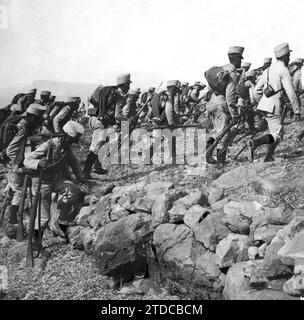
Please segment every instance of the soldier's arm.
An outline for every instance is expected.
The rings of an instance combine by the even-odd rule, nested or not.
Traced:
[[[47,155],[49,141],[46,141],[39,146],[33,151],[25,155],[24,164],[25,168],[33,170],[37,170],[38,169],[39,161]]]
[[[299,102],[298,101],[292,82],[292,80],[289,73],[287,68],[284,68],[282,71],[281,76],[281,80],[283,87],[285,90],[287,96],[293,108],[294,112],[296,114],[300,112]]]
[[[253,91],[253,95],[254,99],[257,103],[259,103],[263,95],[263,92],[264,86],[266,82],[266,73],[264,72],[259,79]]]
[[[6,153],[7,157],[11,159],[15,156],[16,152],[19,148],[19,143],[25,139],[26,139],[27,133],[27,129],[25,124],[21,122],[18,122],[17,127],[17,132],[13,139],[7,147],[6,149]]]
[[[121,98],[118,98],[118,99],[116,103],[115,110],[115,119],[119,121],[120,121],[124,118],[123,113],[123,108],[125,105],[126,104],[125,99]]]
[[[56,115],[53,121],[53,125],[55,133],[59,133],[62,132],[62,128],[61,124],[62,122],[69,112],[69,108],[70,107],[66,106]]]
[[[151,103],[152,107],[152,113],[153,117],[155,117],[159,118],[160,116],[160,98],[158,94],[155,94],[152,99]]]
[[[199,94],[198,88],[197,90],[196,88],[192,90],[190,94],[190,98],[195,102],[197,101]]]
[[[230,80],[229,78],[228,83],[225,92],[226,102],[229,110],[232,117],[237,116],[238,116],[237,105],[236,85],[236,77],[233,77],[234,76],[230,75]]]

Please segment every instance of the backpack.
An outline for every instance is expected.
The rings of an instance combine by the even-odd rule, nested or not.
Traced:
[[[18,116],[13,116],[8,119],[1,124],[0,127],[0,152],[4,151],[9,145],[10,143],[13,139],[18,130],[17,125],[19,121],[24,117],[20,115],[16,115]]]
[[[229,72],[221,67],[214,66],[205,72],[205,77],[210,87],[215,91],[222,93],[224,92],[226,88],[229,75]]]
[[[242,79],[237,85],[237,87],[236,89],[238,94],[242,99],[246,100],[250,98],[249,89],[250,88],[245,85],[247,80],[246,79]]]
[[[26,94],[22,93],[18,93],[20,94],[15,95],[12,100],[11,104],[17,104],[19,99]]]

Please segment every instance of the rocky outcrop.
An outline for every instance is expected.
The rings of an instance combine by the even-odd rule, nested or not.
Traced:
[[[139,273],[150,278],[157,283],[168,281],[174,284],[176,290],[182,293],[195,292],[204,298],[210,298],[209,292],[223,293],[224,299],[294,299],[303,294],[302,280],[304,272],[304,253],[302,244],[304,240],[304,210],[299,208],[294,209],[283,202],[276,206],[271,199],[280,199],[298,185],[301,190],[304,185],[289,166],[272,166],[268,163],[242,166],[223,174],[213,182],[210,188],[197,189],[185,188],[181,185],[176,186],[171,182],[150,180],[149,176],[139,179],[135,184],[111,188],[105,192],[101,192],[101,197],[82,209],[76,219],[78,226],[69,228],[69,237],[76,247],[80,247],[96,256],[100,270],[103,274],[127,281]],[[131,293],[141,290],[127,285],[122,289]],[[143,289],[154,284],[143,281]],[[287,183],[292,176],[293,183]]]

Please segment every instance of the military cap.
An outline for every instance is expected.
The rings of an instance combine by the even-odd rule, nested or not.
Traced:
[[[177,80],[171,80],[167,81],[167,87],[174,86],[178,86],[179,85],[179,81]]]
[[[141,89],[140,88],[136,88],[135,91],[139,96],[141,92]]]
[[[149,91],[155,91],[157,89],[154,87],[149,87]]]
[[[292,62],[295,63],[303,65],[304,61],[304,59],[302,58],[297,58]]]
[[[250,68],[251,67],[251,63],[249,62],[243,62],[242,65],[242,67],[246,67]]]
[[[139,92],[135,90],[130,90],[128,93],[128,95],[134,95],[139,96]]]
[[[256,77],[257,73],[255,70],[251,70],[246,73],[246,77]]]
[[[20,104],[13,104],[12,106],[11,104],[10,110],[13,112],[21,112],[22,110],[22,108]]]
[[[293,50],[290,50],[289,45],[287,42],[283,42],[285,43],[282,43],[278,45],[274,48],[275,57],[278,58],[279,58],[291,52]]]
[[[271,57],[267,57],[265,58],[264,59],[264,64],[271,63],[272,62],[272,58]]]
[[[55,95],[54,95],[50,95],[50,99],[54,99],[55,101],[56,97]]]
[[[182,86],[188,86],[189,84],[189,82],[184,82],[183,81]]]
[[[36,95],[37,89],[31,89],[29,90],[28,90],[27,94],[30,94],[35,93]]]
[[[245,49],[244,47],[238,46],[232,46],[234,47],[230,47],[228,51],[228,54],[240,54],[242,56]]]
[[[37,103],[35,103],[31,104],[26,110],[26,113],[31,114],[38,116],[42,116],[45,112],[46,111],[46,107],[41,105]]]
[[[121,85],[127,83],[132,83],[132,81],[130,79],[131,76],[130,73],[124,73],[126,74],[122,74],[117,77],[117,85]]]
[[[50,96],[51,94],[51,92],[49,91],[42,91],[40,95],[43,96]]]
[[[82,135],[84,132],[84,127],[79,123],[75,121],[68,121],[63,127],[63,131],[68,135],[72,137],[76,137],[78,135]]]

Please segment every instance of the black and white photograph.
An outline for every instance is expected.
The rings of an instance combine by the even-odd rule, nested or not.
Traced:
[[[302,72],[304,61],[304,2],[297,0],[268,0],[262,1],[228,0],[0,0],[0,305],[17,310],[16,301],[27,300],[34,309],[37,301],[78,301],[77,310],[86,308],[81,302],[93,303],[99,317],[89,319],[146,316],[199,316],[208,320],[223,307],[220,301],[304,300],[304,92]],[[226,314],[234,314],[236,305]],[[46,304],[44,308],[56,312]]]

